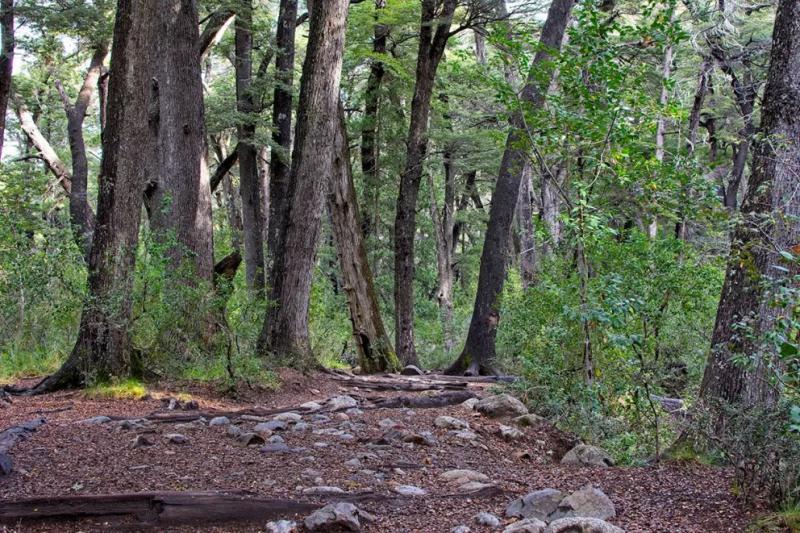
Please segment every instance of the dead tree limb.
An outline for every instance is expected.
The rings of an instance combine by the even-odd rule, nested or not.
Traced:
[[[38,418],[9,428],[0,432],[0,475],[6,475],[11,473],[12,469],[12,463],[10,458],[7,453],[10,449],[18,443],[29,438],[36,430],[46,422],[44,418]]]

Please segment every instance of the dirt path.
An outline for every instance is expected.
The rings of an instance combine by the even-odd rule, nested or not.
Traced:
[[[550,487],[569,493],[589,483],[605,492],[616,506],[616,518],[608,520],[627,531],[740,532],[753,516],[731,494],[731,471],[691,464],[669,464],[644,468],[587,468],[562,466],[557,462],[572,444],[570,437],[546,424],[519,429],[525,434],[517,440],[508,440],[496,433],[498,426],[509,421],[488,418],[460,405],[426,409],[372,408],[378,400],[409,396],[423,398],[468,391],[480,396],[489,394],[490,383],[446,386],[444,390],[402,391],[377,390],[368,383],[348,383],[323,374],[306,377],[285,373],[283,390],[272,393],[255,393],[241,401],[226,400],[201,389],[191,391],[200,411],[168,409],[169,391],[161,391],[144,400],[89,400],[80,392],[61,393],[33,398],[14,398],[14,403],[0,410],[0,429],[41,416],[48,420],[31,438],[16,445],[10,452],[15,471],[0,478],[0,501],[27,497],[165,491],[225,491],[262,497],[317,502],[336,498],[312,494],[312,487],[335,487],[348,493],[372,495],[358,505],[378,519],[363,526],[366,532],[448,532],[458,525],[468,525],[473,532],[501,530],[477,525],[472,518],[481,511],[493,513],[509,524],[503,513],[509,502],[532,491]],[[267,444],[244,445],[231,434],[230,425],[210,426],[202,421],[81,423],[92,417],[196,416],[198,412],[258,412],[313,401],[324,406],[315,413],[303,412],[301,421],[286,420],[287,429],[261,433]],[[27,521],[8,525],[18,531],[107,531],[122,528],[126,520],[111,521],[107,517],[64,520]],[[441,474],[452,469],[469,469],[485,474],[500,491],[491,495],[452,497],[459,490],[440,479]],[[264,531],[265,522],[174,528],[189,531]],[[475,437],[437,426],[435,420],[445,415],[467,422]],[[357,410],[330,410],[329,398],[345,394],[359,403]],[[255,415],[232,416],[228,418],[246,434],[260,422]],[[399,497],[403,485],[425,490],[426,496]],[[181,444],[168,441],[170,434],[181,434],[187,441]]]

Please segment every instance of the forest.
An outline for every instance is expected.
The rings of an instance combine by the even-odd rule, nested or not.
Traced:
[[[207,530],[212,531],[399,531],[441,532],[800,531],[800,0],[0,0],[0,523],[5,531]]]

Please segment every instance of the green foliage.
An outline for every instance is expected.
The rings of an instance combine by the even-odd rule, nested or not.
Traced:
[[[141,381],[134,379],[127,379],[125,380],[108,383],[98,383],[86,389],[85,393],[87,397],[95,399],[136,400],[144,398],[147,394],[147,388]]]

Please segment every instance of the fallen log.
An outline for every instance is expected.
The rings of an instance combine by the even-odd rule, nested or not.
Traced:
[[[6,475],[10,474],[13,468],[12,462],[7,452],[19,442],[27,439],[41,426],[47,422],[44,418],[38,418],[9,428],[0,432],[0,475]]]
[[[474,392],[467,390],[443,393],[435,396],[402,396],[387,398],[378,398],[372,399],[372,405],[361,407],[365,409],[396,408],[436,408],[459,404],[469,399],[478,397]]]

